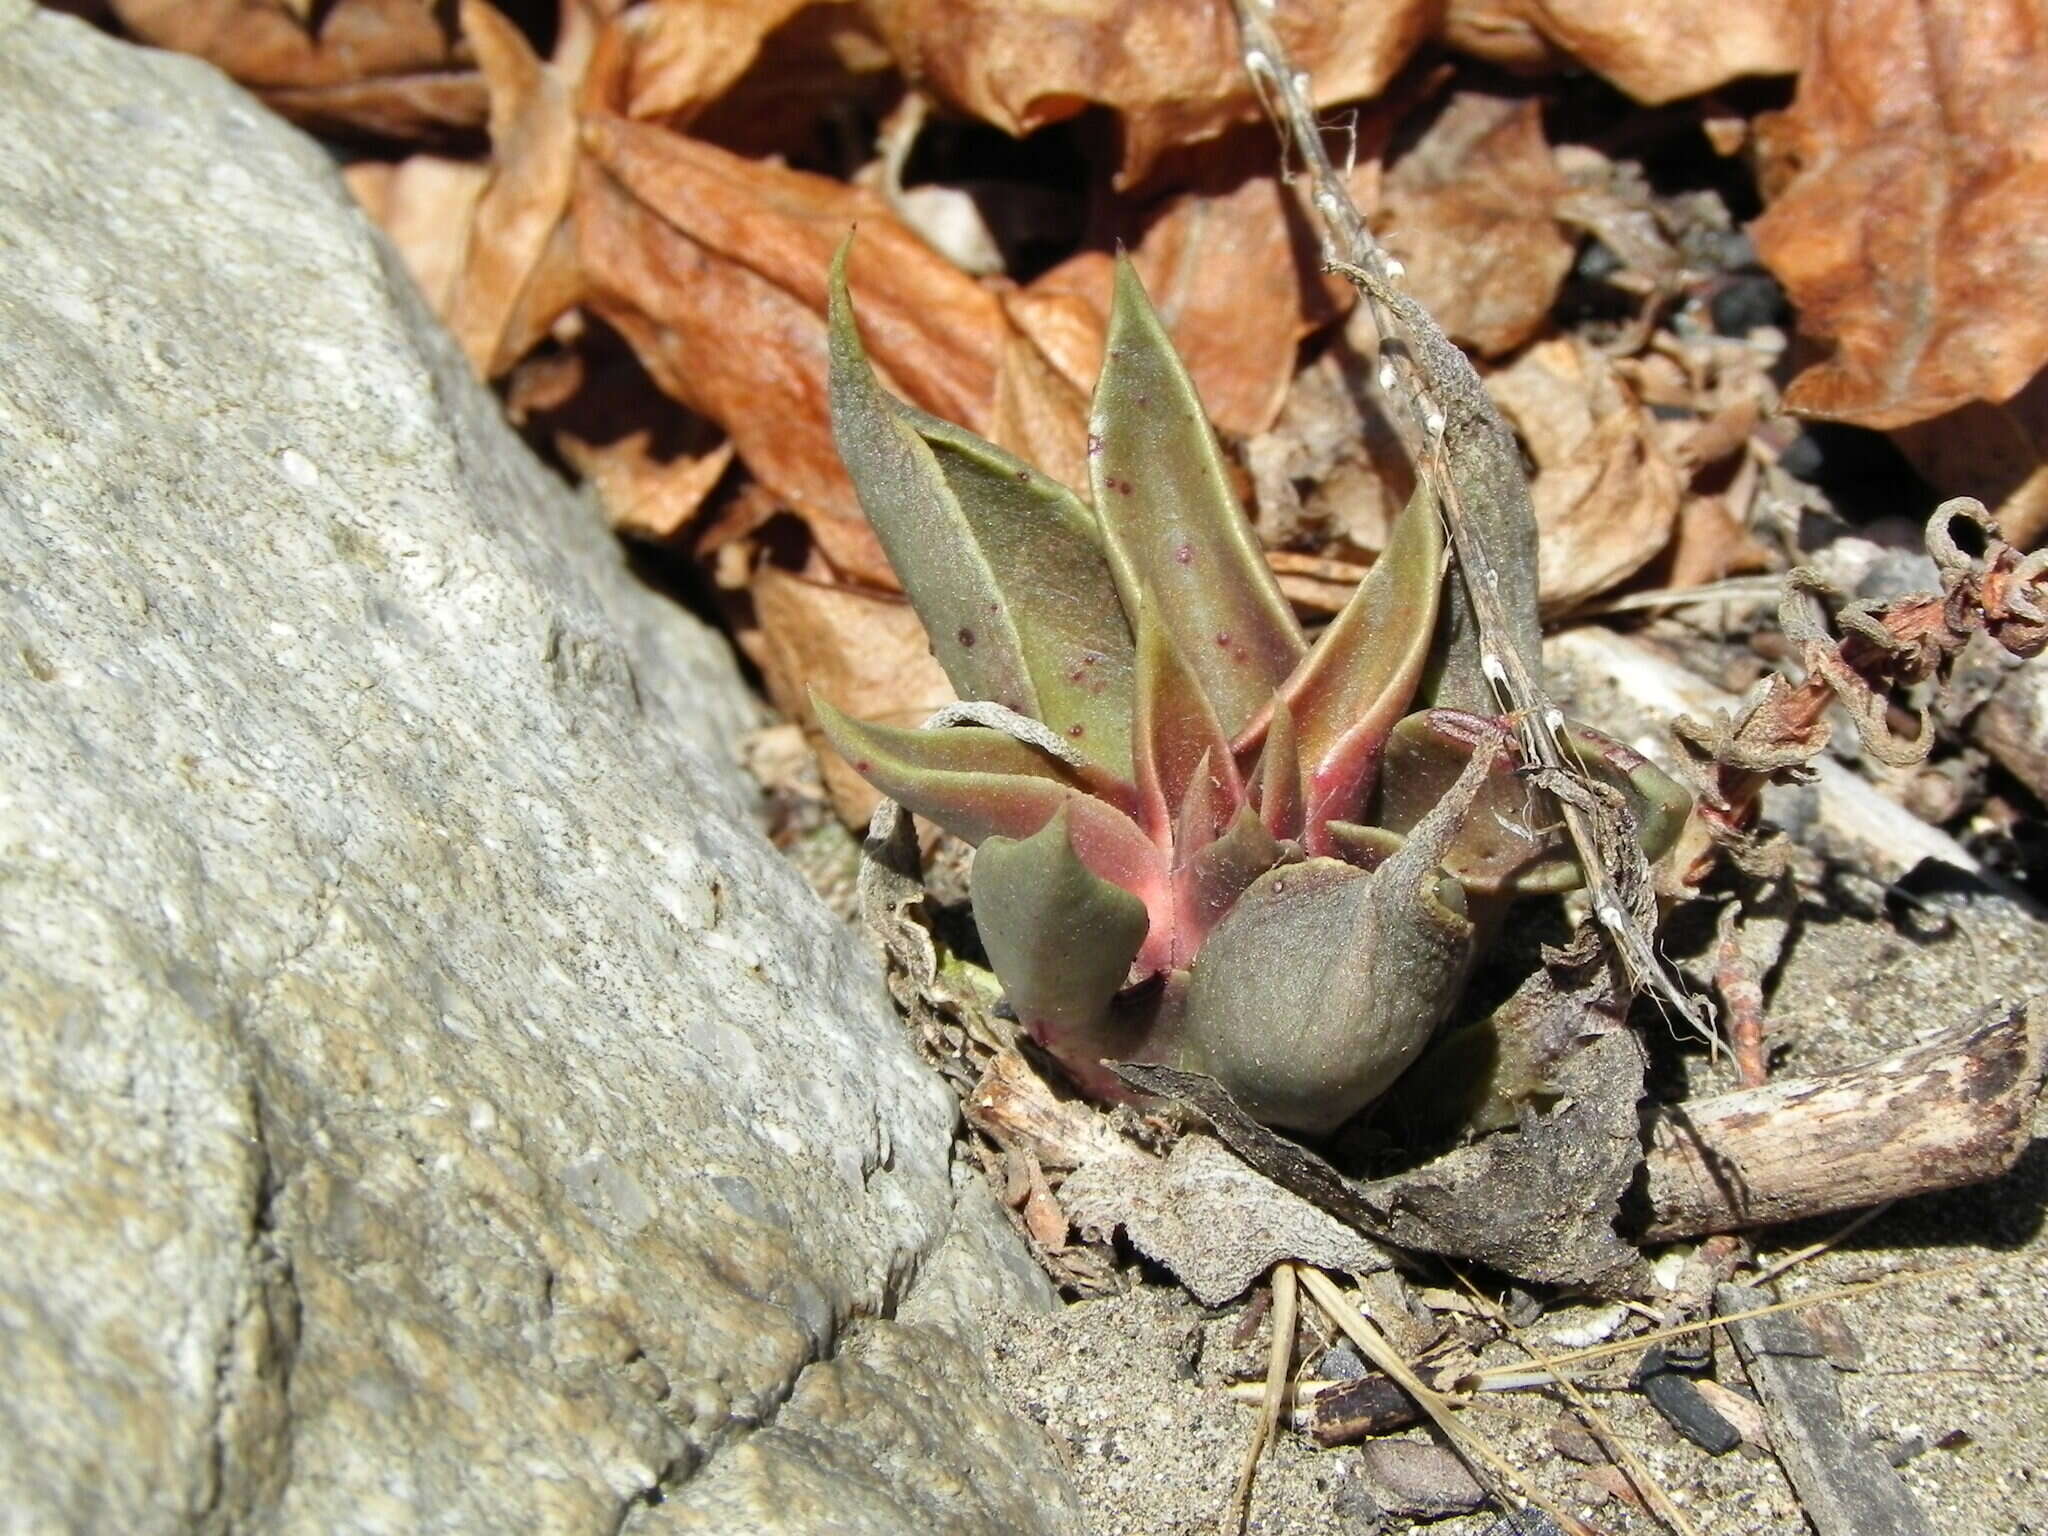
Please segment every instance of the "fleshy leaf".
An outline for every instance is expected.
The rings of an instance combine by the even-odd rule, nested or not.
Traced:
[[[1400,850],[1406,840],[1403,835],[1383,828],[1342,821],[1325,823],[1323,832],[1331,855],[1364,870],[1374,870]]]
[[[844,282],[848,246],[843,242],[833,262],[830,291],[830,395],[834,439],[867,516],[930,637],[933,653],[962,698],[998,703],[1020,714],[1040,719],[1040,700],[1026,660],[1023,643],[995,573],[935,455],[880,387],[862,347]]]
[[[1445,858],[1445,867],[1474,893],[1511,895],[1569,891],[1583,884],[1583,876],[1560,826],[1532,827],[1530,787],[1515,773],[1515,755],[1496,746],[1472,816]],[[1375,820],[1383,828],[1404,833],[1430,807],[1442,787],[1460,774],[1479,742],[1500,739],[1496,722],[1445,708],[1414,713],[1397,725],[1390,739]],[[1584,726],[1569,722],[1558,732],[1560,743],[1585,773],[1624,795],[1635,817],[1638,840],[1647,858],[1658,859],[1674,842],[1691,803],[1683,790],[1652,763],[1624,745]]]
[[[1241,807],[1227,829],[1189,856],[1175,850],[1180,860],[1173,873],[1175,928],[1171,949],[1173,966],[1184,968],[1193,962],[1213,928],[1229,913],[1253,882],[1282,861],[1283,849],[1250,806]]]
[[[1148,602],[1137,609],[1138,648],[1134,737],[1135,777],[1142,823],[1162,846],[1169,845],[1173,815],[1185,800],[1199,773],[1213,778],[1227,806],[1217,825],[1244,802],[1244,790],[1226,734],[1198,680],[1171,631]]]
[[[1429,654],[1442,584],[1444,543],[1437,505],[1424,481],[1396,520],[1386,548],[1345,607],[1280,692],[1292,709],[1306,784],[1306,818],[1311,852],[1328,853],[1319,831],[1324,821],[1355,818],[1369,792],[1388,734],[1407,710]]]
[[[1284,698],[1276,696],[1264,726],[1264,739],[1258,755],[1255,795],[1262,822],[1276,839],[1299,840],[1304,832],[1304,811],[1298,745],[1291,712]]]
[[[1040,830],[1064,806],[1069,808],[1069,840],[1078,856],[1098,875],[1137,895],[1150,909],[1166,914],[1170,898],[1165,857],[1124,810],[1135,799],[1131,788],[1089,768],[1071,768],[1032,746],[992,728],[973,726],[917,730],[856,721],[814,694],[811,705],[827,738],[856,771],[886,795],[973,845],[992,835],[1025,839]]]
[[[1251,1115],[1265,1123],[1310,1134],[1328,1133],[1385,1090],[1415,1058],[1462,991],[1475,940],[1461,886],[1442,872],[1442,858],[1473,811],[1485,766],[1474,762],[1413,831],[1403,846],[1372,874],[1327,857],[1280,867],[1258,878],[1210,936],[1190,973],[1186,1003],[1158,1059],[1217,1077]]]
[[[1226,732],[1234,737],[1251,722],[1303,656],[1306,644],[1226,477],[1224,462],[1198,396],[1128,260],[1118,258],[1104,363],[1091,412],[1089,449],[1095,512],[1125,611],[1135,614],[1143,603],[1154,604],[1191,665]]]
[[[1122,778],[1131,775],[1134,644],[1092,513],[1071,491],[1006,451],[961,428],[909,406],[897,404],[897,414],[932,450],[990,567],[1020,638],[1040,707],[1038,719],[1069,740],[1081,754]]]
[[[1020,840],[991,835],[978,850],[970,875],[970,891],[978,928],[988,956],[1020,1018],[1048,1045],[1058,1034],[1092,1030],[1103,1020],[1112,997],[1122,986],[1146,936],[1149,918],[1141,900],[1090,871],[1072,848],[1069,808],[1063,806],[1036,834]]]

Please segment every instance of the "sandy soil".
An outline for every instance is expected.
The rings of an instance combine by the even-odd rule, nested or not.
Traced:
[[[1997,1185],[1905,1202],[1779,1283],[1784,1298],[1892,1272],[1993,1261],[1829,1306],[1847,1350],[1861,1355],[1858,1368],[1838,1372],[1846,1408],[1860,1432],[1887,1446],[1964,1434],[1968,1442],[1912,1456],[1901,1474],[1942,1536],[2044,1536],[2048,1524],[2048,1143],[2038,1138],[2015,1172]],[[1263,1368],[1264,1328],[1237,1345],[1238,1307],[1210,1314],[1156,1276],[1118,1297],[1076,1304],[1053,1316],[996,1320],[992,1364],[1015,1405],[1054,1432],[1101,1536],[1192,1536],[1217,1532],[1254,1412],[1225,1394],[1225,1381]],[[1771,995],[1778,1073],[1806,1073],[1844,1066],[1970,1017],[1996,999],[2048,991],[2047,930],[2001,897],[1949,895],[1888,913],[1852,882],[1809,906]],[[1807,1525],[1773,1455],[1751,1445],[1715,1458],[1683,1439],[1626,1385],[1627,1356],[1590,1396],[1704,1536],[1805,1532]],[[1262,1536],[1352,1536],[1419,1529],[1412,1521],[1381,1516],[1364,1491],[1357,1449],[1321,1451],[1288,1434],[1262,1464],[1248,1528]],[[1588,1487],[1547,1436],[1564,1411],[1560,1396],[1528,1392],[1484,1396],[1473,1420],[1549,1498],[1618,1536],[1664,1528]],[[1443,1536],[1492,1533],[1501,1513],[1492,1508],[1427,1526]],[[1822,1222],[1767,1235],[1765,1256],[1790,1252],[1840,1225]],[[1528,1330],[1533,1340],[1586,1321],[1598,1308],[1556,1308]],[[1695,1093],[1721,1089],[1720,1068],[1695,1057],[1684,1063]],[[1715,1352],[1719,1379],[1741,1388],[1740,1368],[1724,1345]],[[1512,1345],[1492,1345],[1486,1363],[1516,1359]]]

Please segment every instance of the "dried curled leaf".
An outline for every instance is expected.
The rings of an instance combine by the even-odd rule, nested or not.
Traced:
[[[1807,0],[1736,0],[1706,8],[1687,0],[1638,0],[1626,5],[1609,0],[1450,0],[1443,22],[1444,37],[1459,50],[1517,69],[1555,68],[1574,61],[1601,74],[1639,101],[1654,105],[1701,93],[1741,76],[1791,73],[1799,67],[1803,52]]]
[[[1832,355],[1796,376],[1784,397],[1788,409],[1877,428],[1899,427],[1978,401],[2005,402],[2048,363],[2048,310],[2038,300],[2048,281],[2048,9],[2042,0],[1818,0],[1814,43],[1793,106],[1761,123],[1770,206],[1753,228],[1758,250],[1799,310],[1801,334],[1825,345]]]
[[[123,25],[142,42],[203,57],[239,82],[259,92],[272,108],[306,126],[365,131],[395,138],[417,138],[480,125],[486,113],[486,90],[445,6],[429,0],[337,0],[312,19],[275,0],[114,0],[112,8]]]
[[[1543,137],[1539,102],[1461,93],[1453,96],[1419,141],[1397,159],[1386,177],[1383,220],[1388,247],[1403,260],[1412,292],[1451,337],[1491,357],[1513,350],[1541,328],[1573,259],[1573,244],[1564,237],[1551,210],[1568,191]]]
[[[1163,149],[1207,138],[1257,115],[1258,104],[1240,63],[1236,26],[1227,0],[869,0],[866,9],[906,75],[951,103],[1017,136],[1076,115],[1092,102],[1117,111],[1124,129],[1120,183],[1128,185],[1142,178]],[[1328,5],[1278,8],[1274,20],[1305,67],[1315,70],[1320,101],[1333,104],[1372,96],[1387,82],[1427,33],[1434,9],[1428,0],[1340,0]]]

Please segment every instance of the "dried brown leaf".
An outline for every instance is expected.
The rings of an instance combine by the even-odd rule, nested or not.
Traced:
[[[257,92],[275,109],[307,126],[357,129],[399,138],[428,135],[482,123],[486,108],[485,91],[463,43],[447,23],[446,8],[429,0],[340,0],[322,8],[312,26],[285,0],[114,0],[113,11],[132,35],[150,45],[198,55]]]
[[[851,823],[863,825],[881,797],[825,744],[809,714],[808,689],[859,719],[915,727],[956,696],[930,652],[925,632],[905,599],[806,579],[765,565],[755,575],[751,590],[761,637],[760,659],[772,701],[786,714],[801,721],[819,757],[836,809]]]
[[[1976,402],[1926,421],[1894,430],[1892,437],[1920,474],[1944,494],[1975,496],[1990,508],[2004,538],[2021,549],[2035,548],[2048,539],[2048,371],[2044,371],[2017,395],[2002,403]]]
[[[928,87],[942,100],[1020,136],[1101,103],[1119,113],[1123,125],[1122,187],[1140,180],[1164,149],[1206,139],[1258,115],[1258,102],[1241,67],[1237,27],[1228,0],[867,0],[865,9],[908,79]],[[1273,20],[1300,66],[1314,73],[1318,101],[1329,105],[1376,95],[1423,39],[1433,20],[1436,0],[1333,0],[1325,5],[1278,7]]]
[[[914,403],[975,430],[984,430],[993,406],[997,365],[1006,328],[998,302],[971,278],[949,265],[890,214],[879,196],[828,178],[744,158],[707,143],[616,117],[596,114],[585,122],[585,145],[615,181],[654,214],[707,253],[743,266],[798,300],[822,320],[831,254],[856,223],[861,231],[849,258],[849,278],[869,354]]]
[[[732,461],[734,449],[730,438],[702,454],[662,458],[652,451],[652,432],[642,429],[610,443],[591,443],[567,434],[557,436],[557,445],[566,460],[596,488],[612,528],[623,534],[656,542],[674,536],[695,514]]]
[[[2002,403],[2017,394],[2048,362],[2048,309],[2038,298],[2048,285],[2048,0],[1821,0],[1811,50],[1792,108],[1762,119],[1758,128],[1777,194],[1753,229],[1759,252],[1798,308],[1802,335],[1831,347],[1831,355],[1793,379],[1784,402],[1798,412],[1880,428],[1905,426],[1980,400]]]
[[[620,32],[626,55],[617,105],[626,116],[642,119],[661,118],[680,128],[728,89],[754,62],[766,37],[803,7],[807,0],[651,0],[630,7],[608,24]]]
[[[1278,415],[1294,373],[1300,339],[1344,312],[1350,297],[1318,274],[1295,201],[1273,173],[1270,134],[1240,135],[1202,157],[1192,184],[1145,212],[1142,233],[1132,228],[1131,257],[1193,380],[1215,427],[1227,436],[1244,437],[1267,430]],[[1102,250],[1088,250],[1068,259],[1004,302],[1008,315],[1079,390],[1091,392],[1102,360],[1114,259]],[[1355,192],[1369,202],[1377,184],[1377,162],[1368,160],[1352,178]]]
[[[1453,98],[1420,139],[1393,164],[1386,178],[1382,224],[1387,246],[1405,263],[1410,290],[1454,339],[1492,357],[1513,350],[1539,331],[1573,259],[1573,246],[1559,229],[1552,210],[1568,191],[1543,137],[1539,103],[1462,92]]]
[[[1639,101],[1656,104],[1703,92],[1740,76],[1784,74],[1799,68],[1804,34],[1804,10],[1811,0],[1735,0],[1704,7],[1688,0],[1504,0],[1449,0],[1442,33],[1455,48],[1518,70],[1555,69],[1574,60],[1604,76]]]
[[[1682,589],[1720,581],[1733,576],[1770,570],[1771,553],[1747,530],[1721,497],[1688,492],[1682,501],[1668,548],[1648,569],[1655,586]]]
[[[1639,571],[1669,543],[1684,489],[1684,477],[1655,445],[1652,419],[1598,352],[1570,337],[1540,343],[1487,381],[1488,391],[1521,436],[1538,469],[1530,488],[1539,530],[1539,600],[1546,615],[1565,612]]]
[[[363,160],[345,169],[342,177],[353,195],[389,238],[436,313],[443,313],[467,248],[471,218],[489,175],[484,165],[418,154],[396,164]]]
[[[490,129],[493,151],[488,181],[474,209],[463,264],[450,288],[445,318],[472,365],[482,377],[494,377],[516,363],[582,295],[574,234],[563,227],[576,183],[578,140],[575,100],[594,37],[580,6],[568,6],[554,61],[542,63],[518,28],[483,0],[461,0],[461,25],[480,63],[490,92]]]

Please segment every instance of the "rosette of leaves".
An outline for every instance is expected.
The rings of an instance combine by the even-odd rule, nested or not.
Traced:
[[[1129,264],[1120,260],[1089,441],[1092,504],[995,445],[897,400],[880,386],[864,352],[845,285],[843,247],[830,282],[831,403],[836,442],[868,514],[954,688],[987,722],[917,730],[862,723],[814,699],[827,739],[878,790],[977,847],[969,888],[983,946],[1020,1020],[1091,1094],[1123,1094],[1106,1061],[1154,1061],[1213,1076],[1258,1120],[1306,1134],[1330,1131],[1393,1084],[1456,1004],[1480,949],[1516,895],[1571,889],[1581,876],[1559,832],[1539,824],[1504,721],[1436,704],[1471,696],[1472,642],[1439,616],[1447,562],[1438,509],[1424,488],[1397,518],[1384,551],[1343,612],[1310,644],[1262,557],[1194,388]],[[1634,752],[1587,729],[1567,725],[1561,738],[1586,774],[1626,800],[1651,858],[1669,845],[1688,807],[1683,791]]]

